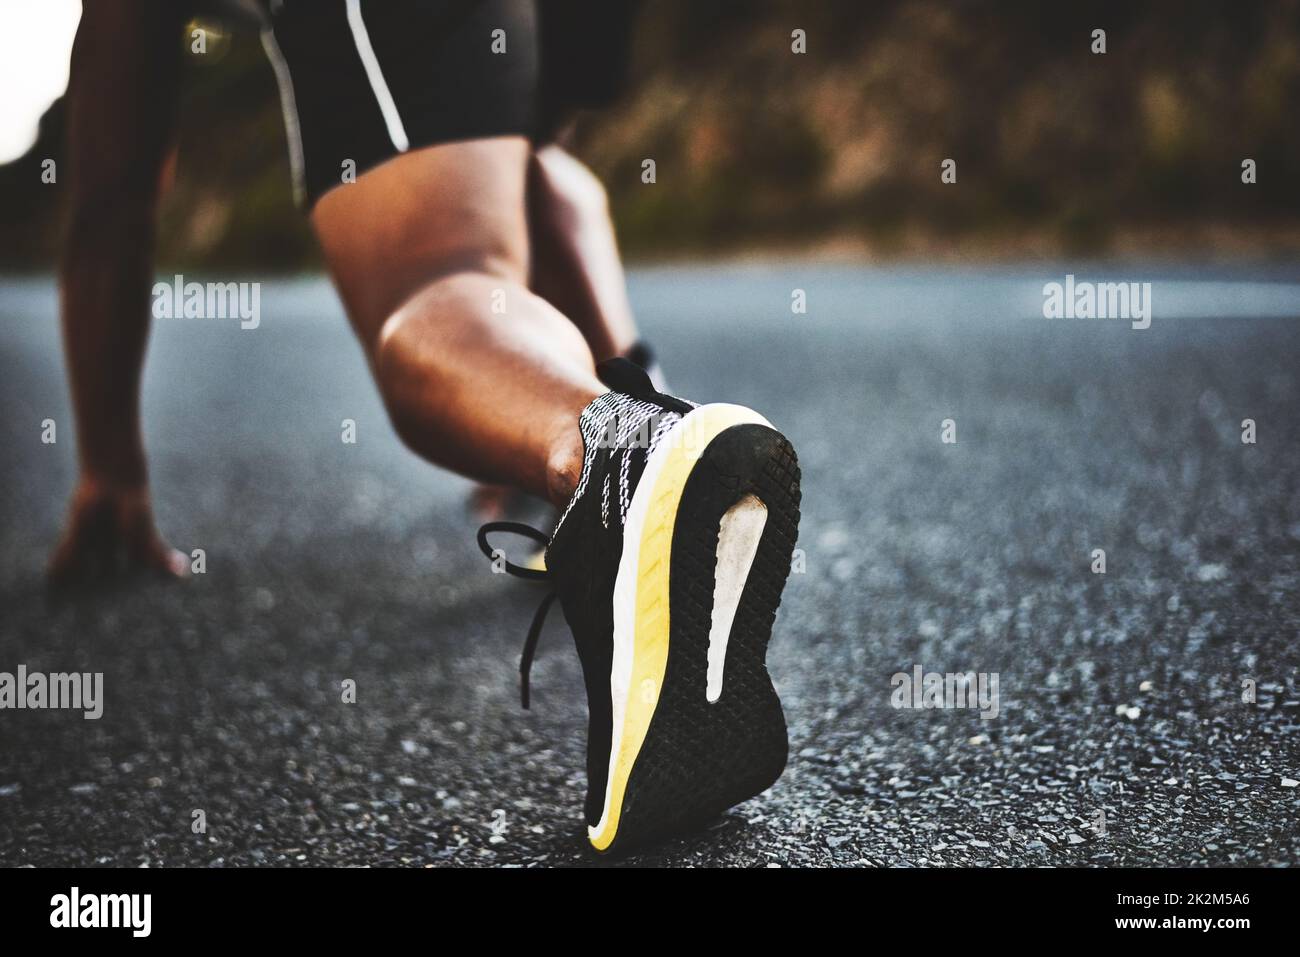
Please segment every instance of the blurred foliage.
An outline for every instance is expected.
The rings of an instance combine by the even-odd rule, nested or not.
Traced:
[[[612,109],[580,119],[571,145],[606,181],[624,248],[633,255],[720,253],[767,245],[789,251],[847,246],[867,253],[934,254],[1180,253],[1222,250],[1293,255],[1300,247],[1300,0],[1235,4],[1206,0],[1057,4],[1031,0],[897,0],[893,2],[762,0],[647,0],[639,25],[629,94]],[[184,92],[178,171],[165,205],[160,247],[163,267],[221,264],[298,270],[318,262],[309,232],[292,205],[277,94],[255,35],[238,35],[216,63],[194,64]],[[0,264],[48,265],[57,231],[56,190],[39,189],[39,157],[58,155],[61,133],[55,109],[33,154],[0,171]],[[940,182],[940,163],[949,156],[959,164],[956,185]],[[1241,184],[1241,161],[1248,156],[1258,163],[1258,184]],[[791,30],[807,32],[807,54],[791,53]],[[1106,29],[1107,53],[1090,52],[1094,28]],[[644,158],[656,159],[657,183],[641,183]]]

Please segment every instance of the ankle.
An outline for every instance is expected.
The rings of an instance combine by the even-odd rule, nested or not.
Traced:
[[[560,436],[553,442],[547,462],[546,486],[549,499],[558,507],[563,508],[571,498],[580,480],[583,463],[584,444],[581,434],[575,422]]]

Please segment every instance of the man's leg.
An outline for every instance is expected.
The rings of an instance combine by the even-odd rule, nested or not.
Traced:
[[[525,199],[530,146],[522,137],[504,137],[435,146],[403,154],[324,194],[311,215],[332,273],[367,355],[396,430],[411,448],[429,460],[474,478],[512,484],[563,505],[577,480],[583,459],[578,422],[580,411],[604,388],[595,376],[592,352],[573,323],[528,287],[529,249]]]
[[[597,177],[580,161],[554,143],[537,149],[530,159],[528,179],[528,215],[533,254],[531,288],[571,319],[582,333],[597,361],[628,353],[638,337],[626,289],[625,277],[609,213],[606,192]]]

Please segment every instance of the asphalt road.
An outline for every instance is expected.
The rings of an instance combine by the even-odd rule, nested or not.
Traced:
[[[756,405],[792,438],[803,460],[803,569],[789,584],[768,660],[790,719],[791,763],[777,786],[705,828],[632,863],[770,865],[1039,865],[1294,864],[1300,857],[1300,480],[1300,273],[1096,267],[1093,279],[1153,281],[1154,322],[1042,319],[1042,285],[1067,271],[1050,265],[1016,270],[860,270],[789,266],[645,270],[634,277],[633,298],[680,394]],[[231,865],[603,865],[585,847],[580,819],[585,715],[578,665],[560,614],[552,615],[533,674],[533,710],[519,710],[516,666],[537,586],[492,575],[473,544],[466,483],[420,463],[394,439],[328,285],[310,280],[264,282],[259,329],[220,320],[162,320],[152,343],[145,402],[159,524],[178,547],[206,549],[207,573],[181,586],[146,585],[52,604],[41,578],[73,478],[73,433],[58,349],[54,287],[28,279],[0,285],[0,608],[0,671],[103,671],[106,704],[97,722],[70,711],[0,711],[0,864]],[[998,674],[998,714],[892,708],[892,674],[922,670]],[[790,313],[793,288],[807,290],[808,314]],[[42,419],[58,422],[57,443],[40,443]],[[342,419],[357,421],[357,444],[340,441]],[[1256,420],[1257,444],[1241,443],[1242,419]],[[957,443],[940,442],[942,420],[955,420]],[[341,701],[343,679],[357,682],[356,704]],[[1106,574],[1091,571],[1096,548],[1106,550]],[[207,833],[193,833],[194,810],[205,812]]]

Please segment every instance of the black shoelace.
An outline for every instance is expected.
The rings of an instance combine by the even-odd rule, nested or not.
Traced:
[[[551,539],[539,530],[526,524],[512,521],[493,521],[483,525],[478,529],[477,540],[480,549],[486,557],[495,562],[500,558],[506,573],[519,578],[536,581],[549,581],[551,577],[549,570],[524,567],[509,561],[502,550],[494,550],[488,540],[488,535],[495,532],[502,532],[519,535],[547,547]],[[520,678],[521,704],[524,709],[530,709],[530,673],[546,617],[558,594],[553,587],[541,601],[529,627],[520,661]],[[615,454],[603,448],[599,454]]]
[[[484,555],[494,562],[500,557],[504,562],[504,569],[509,574],[522,579],[546,581],[550,579],[549,571],[516,565],[504,557],[504,552],[496,553],[488,541],[488,535],[494,532],[507,532],[528,538],[544,546],[549,544],[548,536],[526,524],[509,521],[493,521],[480,526],[477,536],[478,544]],[[553,588],[544,597],[532,619],[520,659],[521,704],[524,709],[530,708],[530,672],[546,616],[558,593]]]
[[[599,378],[614,391],[656,404],[666,411],[684,415],[693,409],[692,405],[676,397],[657,391],[644,369],[628,359],[619,357],[602,361],[597,367]],[[553,588],[543,599],[534,616],[527,635],[520,662],[522,708],[528,709],[530,702],[530,671],[546,616],[558,593]],[[523,536],[545,546],[550,544],[550,539],[540,531],[525,524],[509,521],[493,521],[480,526],[477,537],[480,549],[492,562],[498,559],[486,537],[493,532],[505,532]],[[551,579],[548,571],[520,566],[504,559],[505,572],[519,578],[546,581]],[[624,448],[605,454],[628,454],[628,449]],[[606,465],[602,472],[609,472],[610,466]]]

